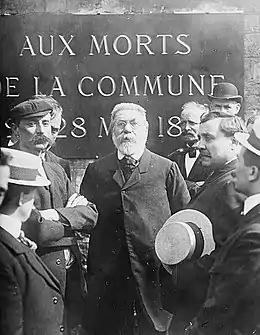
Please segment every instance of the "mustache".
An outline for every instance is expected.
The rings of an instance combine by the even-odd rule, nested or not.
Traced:
[[[43,135],[36,135],[31,139],[31,143],[36,145],[39,144],[43,144],[47,143],[51,145],[52,143],[52,142],[47,136]]]
[[[201,152],[200,153],[202,156],[206,156],[211,157],[210,153],[206,150],[204,149],[197,149]]]
[[[194,135],[194,132],[186,131],[182,131],[182,135]]]

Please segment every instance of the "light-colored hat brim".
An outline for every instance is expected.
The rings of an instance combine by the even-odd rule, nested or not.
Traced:
[[[36,187],[41,186],[48,186],[52,183],[49,180],[42,176],[38,175],[37,177],[36,175],[36,180],[34,181],[20,180],[9,178],[9,183],[20,185],[28,186],[32,186]]]
[[[183,260],[188,256],[190,251],[189,244],[185,245],[189,238],[189,237],[184,235],[189,233],[186,229],[181,229],[180,230],[180,236],[173,236],[172,232],[176,233],[175,228],[178,224],[180,228],[182,223],[189,222],[194,223],[200,230],[203,236],[204,242],[204,247],[202,252],[201,257],[206,254],[210,254],[215,248],[215,244],[213,236],[212,225],[208,217],[202,213],[196,210],[192,209],[187,209],[178,212],[172,215],[165,223],[158,233],[155,240],[155,250],[158,257],[162,262],[164,264],[169,265],[173,265],[177,264]],[[169,252],[166,258],[165,255]],[[165,242],[165,235],[167,240]]]
[[[235,139],[246,148],[257,155],[260,156],[260,150],[257,149],[248,142],[248,139],[250,135],[245,133],[236,133],[235,135]]]

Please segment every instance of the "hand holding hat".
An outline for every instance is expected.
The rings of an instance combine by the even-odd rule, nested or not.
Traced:
[[[187,209],[178,212],[171,216],[165,223],[158,233],[155,240],[155,250],[157,255],[161,262],[165,265],[167,270],[171,272],[167,267],[167,266],[176,265],[185,260],[194,260],[207,254],[210,254],[215,248],[215,244],[213,236],[212,225],[209,219],[201,212],[191,209]]]

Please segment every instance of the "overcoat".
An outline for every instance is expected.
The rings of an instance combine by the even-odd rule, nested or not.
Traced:
[[[245,335],[260,334],[260,228],[260,204],[249,211],[244,217],[242,215],[238,228],[222,246],[210,271],[210,284],[206,300],[201,310],[185,333],[191,335],[238,335],[236,334]]]
[[[48,150],[45,155],[45,158],[47,162],[53,162],[58,164],[62,166],[66,173],[69,179],[71,180],[71,173],[69,161],[58,156],[52,152],[53,151]]]
[[[168,314],[162,309],[159,276],[160,263],[155,253],[154,244],[156,234],[171,214],[183,208],[188,202],[190,198],[185,182],[176,164],[145,149],[138,166],[128,180],[124,182],[117,158],[117,154],[113,153],[92,163],[88,166],[81,185],[81,193],[97,205],[99,216],[98,222],[91,235],[88,261],[89,271],[89,295],[96,294],[96,301],[94,298],[92,306],[93,317],[102,320],[102,315],[96,316],[94,309],[109,300],[110,292],[110,282],[118,282],[117,290],[122,296],[127,294],[126,288],[119,286],[124,284],[118,281],[118,277],[122,272],[125,265],[130,259],[130,266],[138,292],[145,310],[156,330],[163,331],[167,330]],[[106,300],[100,297],[102,287],[105,287]],[[103,313],[113,313],[112,306]]]
[[[35,253],[26,246],[17,240],[10,234],[0,227],[0,334],[7,335],[54,335],[67,334],[66,324],[64,322],[64,305],[63,296],[60,285],[57,279]]]
[[[233,233],[237,226],[240,212],[242,209],[245,197],[234,189],[232,173],[235,169],[238,160],[232,160],[214,171],[206,180],[202,187],[186,208],[194,209],[200,211],[208,217],[212,223],[213,235],[215,243],[215,249],[210,255],[206,255],[194,262],[180,264],[175,267],[172,278],[172,289],[168,295],[172,301],[166,299],[165,306],[175,314],[175,318],[172,323],[171,328],[177,333],[182,332],[192,318],[197,315],[198,311],[205,300],[209,283],[209,271],[220,248],[230,235]]]

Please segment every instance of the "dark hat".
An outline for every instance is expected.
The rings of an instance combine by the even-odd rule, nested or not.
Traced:
[[[234,100],[241,104],[243,99],[241,95],[238,94],[238,90],[236,86],[234,84],[226,82],[222,82],[214,86],[213,92],[212,96],[211,94],[208,94],[208,97],[210,101],[215,100],[213,99],[226,100]]]
[[[237,133],[236,132],[235,137],[240,144],[241,144],[247,149],[257,155],[260,156],[260,118],[257,118],[253,125],[253,127],[250,133],[250,135],[245,133]]]
[[[171,216],[165,223],[158,233],[155,240],[155,250],[158,257],[163,264],[167,266],[171,265],[175,265],[187,259],[197,259],[206,254],[210,254],[215,248],[215,244],[212,229],[212,225],[207,216],[200,212],[192,209],[187,209],[178,212]]]
[[[40,157],[23,151],[7,148],[1,148],[2,152],[10,157],[8,164],[10,168],[10,176],[8,182],[12,184],[31,186],[37,187],[38,186],[46,186],[50,185],[50,181],[46,177],[41,174],[39,170],[41,166],[41,161]]]
[[[29,99],[17,105],[10,110],[10,118],[14,119],[18,119],[30,118],[36,116],[40,116],[38,117],[44,116],[51,112],[52,112],[53,108],[52,107],[49,103],[42,99]]]

